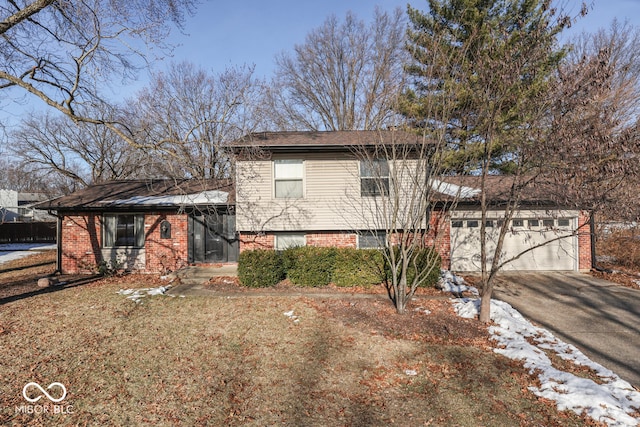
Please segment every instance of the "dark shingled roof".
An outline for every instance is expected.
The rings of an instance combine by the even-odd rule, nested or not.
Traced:
[[[260,132],[250,134],[230,144],[232,148],[239,150],[253,148],[267,149],[271,151],[288,150],[326,150],[347,149],[361,146],[365,147],[379,144],[406,143],[418,144],[423,140],[418,134],[399,130],[381,130],[377,131],[328,131],[312,132],[308,131],[276,132]]]
[[[523,205],[554,206],[565,205],[567,197],[559,197],[560,193],[566,193],[567,190],[557,185],[551,184],[543,179],[543,177],[524,176],[518,178],[520,185],[520,200]],[[488,175],[485,184],[485,190],[487,198],[490,204],[500,204],[504,203],[509,199],[509,195],[514,178],[512,175]],[[458,204],[478,204],[480,200],[481,176],[442,176],[441,181],[461,187],[464,189],[474,189],[478,190],[475,194],[466,194],[462,191],[463,197],[459,197]],[[528,185],[521,185],[525,183]]]
[[[93,185],[68,195],[37,204],[35,208],[43,210],[93,210],[124,209],[129,210],[142,208],[147,210],[154,209],[173,209],[197,205],[205,205],[201,199],[185,196],[198,194],[208,191],[218,191],[228,193],[228,198],[225,204],[231,205],[235,203],[235,190],[230,180],[208,180],[186,179],[179,180],[163,179],[148,179],[146,180],[126,180],[112,181]]]

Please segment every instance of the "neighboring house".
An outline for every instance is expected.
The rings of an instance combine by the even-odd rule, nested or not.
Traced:
[[[380,246],[383,229],[372,230],[375,221],[367,214],[381,187],[372,184],[372,180],[390,179],[383,174],[371,175],[371,161],[360,161],[359,156],[368,145],[374,147],[392,140],[414,144],[417,136],[399,131],[346,131],[342,132],[287,132],[259,133],[234,144],[237,159],[236,200],[236,228],[240,235],[240,251],[256,248],[283,249],[292,245],[306,245],[367,248]],[[504,244],[503,259],[511,258],[528,249],[546,242],[551,242],[526,253],[504,267],[508,270],[589,270],[591,266],[591,241],[587,212],[563,209],[532,193],[532,198],[524,198],[521,210],[515,214]],[[466,183],[452,177],[444,177],[439,185],[443,202],[443,210],[431,217],[431,229],[437,224],[440,229],[433,244],[442,256],[444,267],[459,271],[480,271],[480,263],[478,186],[474,186],[472,177]],[[505,213],[498,209],[489,212],[488,228],[494,230]],[[451,192],[459,190],[460,199],[453,211],[444,208]],[[490,177],[489,192],[494,182],[497,189],[499,177]],[[393,165],[384,161],[383,170],[390,170]],[[496,233],[489,230],[490,237]]]
[[[43,211],[34,210],[33,206],[37,203],[46,200],[47,196],[43,193],[24,192],[20,192],[12,190],[0,189],[0,223],[15,222],[44,222],[55,221],[55,218]]]
[[[238,247],[235,230],[234,201],[234,190],[230,181],[210,180],[126,180],[93,185],[71,194],[40,204],[38,208],[56,212],[58,216],[59,237],[58,242],[58,269],[64,273],[80,273],[94,271],[103,265],[114,269],[135,270],[150,272],[163,272],[172,271],[192,263],[220,263],[237,261]]]

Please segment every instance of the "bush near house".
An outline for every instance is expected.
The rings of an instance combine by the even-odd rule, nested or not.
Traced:
[[[418,272],[423,272],[430,268],[431,269],[419,286],[422,287],[433,287],[437,284],[440,277],[441,267],[441,257],[434,248],[428,247],[424,248],[416,248],[411,257],[407,273],[407,285],[410,287]],[[384,270],[386,274],[386,279],[391,283],[391,267],[386,258],[385,263]],[[395,256],[396,260],[399,256],[399,249],[394,246]]]
[[[285,260],[286,272],[286,276],[294,285],[314,287],[325,286],[331,283],[336,264],[336,259],[337,249],[332,247],[324,247],[305,246],[287,249],[282,253]]]
[[[250,287],[264,287],[273,286],[286,277],[295,285],[313,287],[327,286],[330,282],[341,287],[367,287],[390,281],[391,268],[380,250],[368,249],[322,247],[305,246],[292,248],[280,252],[263,249],[244,251],[240,254],[238,269],[239,280],[244,285]],[[417,271],[431,270],[422,283],[421,287],[432,287],[437,283],[440,275],[441,260],[436,251],[431,248],[425,248],[414,251],[415,262],[411,265],[407,275],[409,285],[413,280]]]
[[[342,287],[351,287],[353,286],[366,287],[383,283],[385,279],[384,270],[384,258],[381,251],[374,249],[341,248],[337,250],[332,282],[337,286]]]
[[[285,270],[283,260],[281,253],[271,250],[258,249],[240,253],[238,264],[238,277],[240,281],[244,286],[253,287],[267,287],[275,285],[285,278]]]

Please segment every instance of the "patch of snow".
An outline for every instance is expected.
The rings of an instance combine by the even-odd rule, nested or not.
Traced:
[[[292,310],[282,313],[287,317],[291,319],[295,324],[299,323],[300,320],[298,316],[294,315],[294,310]]]
[[[126,199],[104,200],[103,203],[111,205],[141,205],[164,206],[177,206],[194,205],[217,204],[226,204],[227,202],[229,193],[217,190],[211,190],[192,194],[168,196],[137,196]]]
[[[474,188],[463,186],[459,186],[455,184],[449,183],[435,179],[434,178],[431,182],[432,188],[441,193],[447,195],[454,197],[467,198],[471,198],[479,194],[482,190]]]
[[[579,414],[584,413],[595,420],[617,427],[639,425],[640,420],[629,415],[640,409],[640,392],[636,391],[631,385],[606,368],[590,360],[575,347],[559,340],[548,331],[533,325],[511,306],[504,301],[491,300],[491,318],[496,324],[488,329],[498,346],[494,351],[516,360],[521,360],[531,373],[537,374],[541,384],[540,387],[528,387],[535,395],[556,401],[559,410],[571,410]],[[544,349],[553,352],[561,358],[577,365],[586,366],[594,371],[602,384],[554,368]],[[480,299],[456,299],[453,303],[460,317],[473,318],[478,316]]]
[[[418,307],[414,309],[414,311],[422,313],[426,315],[432,314],[431,313],[431,311],[423,307]]]
[[[40,250],[50,250],[58,248],[55,244],[29,243],[13,243],[11,244],[0,244],[0,264],[22,258],[33,254],[33,251]]]
[[[148,296],[162,295],[166,295],[166,292],[172,287],[169,285],[165,286],[161,286],[154,288],[127,289],[122,289],[117,292],[119,295],[123,295],[137,304],[143,304],[142,299]]]
[[[455,294],[460,294],[466,291],[470,292],[475,295],[479,295],[477,288],[467,285],[462,277],[454,275],[454,274],[447,270],[442,270],[440,280],[438,285],[441,290]]]

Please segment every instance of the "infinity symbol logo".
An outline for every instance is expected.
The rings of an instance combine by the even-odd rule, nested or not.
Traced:
[[[38,396],[35,398],[31,398],[27,396],[27,389],[32,386],[37,388],[51,401],[55,403],[61,402],[66,396],[67,392],[66,388],[62,383],[56,382],[51,383],[47,388],[47,390],[57,386],[62,389],[62,395],[60,398],[56,398],[52,397],[49,393],[38,384],[34,382],[28,382],[23,388],[22,392],[25,399],[30,402],[34,403],[40,400],[42,396]]]

